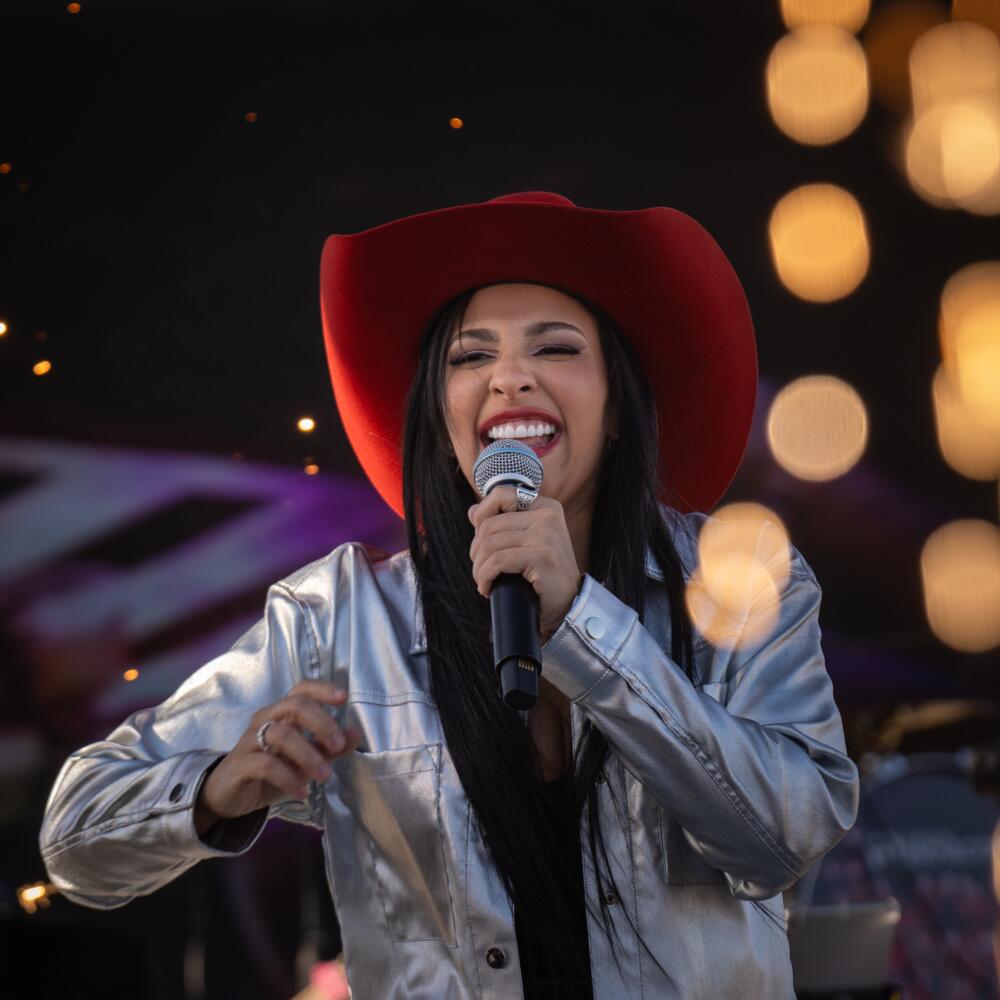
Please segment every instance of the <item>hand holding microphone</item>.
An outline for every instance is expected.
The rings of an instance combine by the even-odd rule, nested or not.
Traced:
[[[494,654],[505,704],[517,710],[529,709],[535,700],[541,667],[540,638],[546,639],[558,628],[580,590],[583,577],[577,564],[562,505],[556,499],[539,496],[530,499],[542,481],[542,464],[531,448],[513,439],[494,442],[481,452],[474,466],[474,477],[484,500],[470,508],[469,517],[477,531],[469,552],[479,593],[490,597],[493,625]],[[518,507],[518,486],[529,505]]]

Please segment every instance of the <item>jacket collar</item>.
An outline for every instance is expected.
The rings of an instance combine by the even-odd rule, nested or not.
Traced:
[[[413,629],[411,645],[409,650],[410,654],[426,653],[426,632],[421,603],[414,599]],[[647,547],[645,562],[646,576],[662,582],[664,579],[664,575],[652,552],[651,548]],[[415,586],[410,588],[410,593],[415,594],[416,590]],[[410,562],[410,573],[414,571]]]

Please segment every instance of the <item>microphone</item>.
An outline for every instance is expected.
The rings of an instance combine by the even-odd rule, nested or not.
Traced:
[[[502,700],[507,707],[517,711],[529,710],[537,700],[539,679],[542,667],[540,646],[539,599],[531,584],[520,574],[499,574],[493,582],[490,595],[495,668],[497,672]],[[516,439],[498,439],[481,451],[474,464],[473,473],[477,489],[484,499],[495,486],[526,486],[537,490],[542,483],[543,469],[541,461],[532,449]]]

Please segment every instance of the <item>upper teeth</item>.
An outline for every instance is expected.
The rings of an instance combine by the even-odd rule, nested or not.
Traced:
[[[528,438],[555,433],[556,429],[554,425],[545,423],[527,424],[511,424],[493,426],[488,430],[487,435],[490,439],[505,438]]]

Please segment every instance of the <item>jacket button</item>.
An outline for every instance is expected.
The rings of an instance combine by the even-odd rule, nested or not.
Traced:
[[[500,948],[492,947],[486,953],[486,959],[487,963],[491,968],[496,969],[503,968],[506,964],[506,955]]]
[[[183,794],[184,788],[184,784],[176,784],[171,790],[169,794],[169,799],[171,802],[175,802],[179,800]]]
[[[605,893],[604,897],[606,904],[610,906],[618,903],[619,899],[618,895],[613,891],[609,891]]]
[[[586,620],[585,628],[589,636],[593,639],[599,639],[605,634],[605,627],[603,622],[600,618],[592,617]]]

